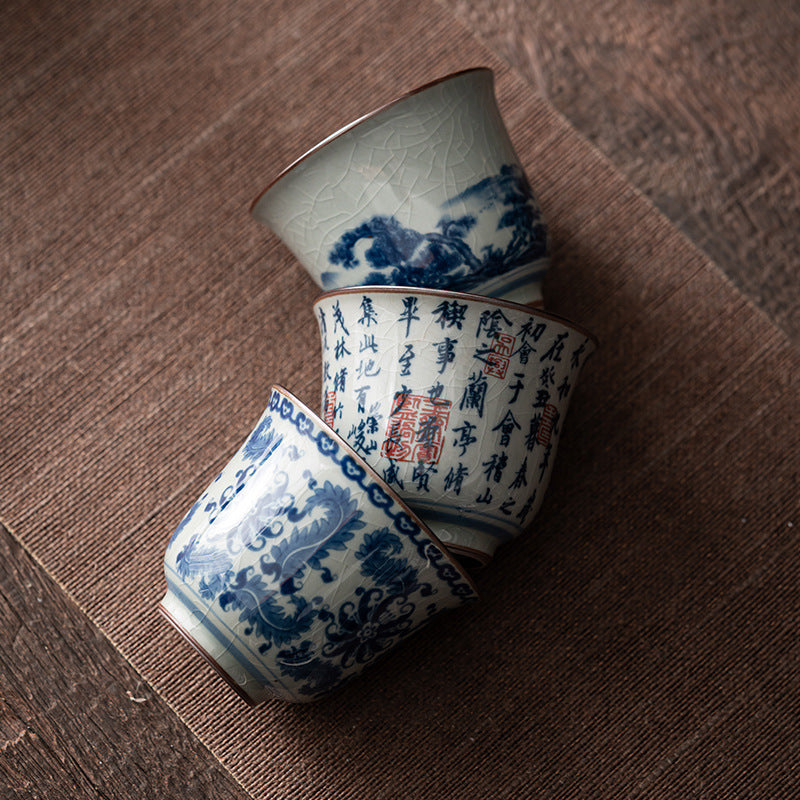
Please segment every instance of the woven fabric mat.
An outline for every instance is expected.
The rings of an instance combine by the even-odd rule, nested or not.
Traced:
[[[33,51],[23,12],[3,35],[8,76],[0,90],[3,164],[0,353],[0,517],[255,798],[426,798],[755,796],[790,782],[800,725],[788,699],[798,697],[800,559],[798,555],[798,354],[763,316],[539,97],[436,3],[180,0],[112,4],[89,0],[77,10],[58,4],[40,9],[51,37]],[[317,705],[245,707],[155,613],[163,592],[162,551],[181,516],[250,430],[276,381],[318,408],[320,351],[310,306],[318,291],[281,243],[248,217],[248,203],[279,169],[338,126],[426,80],[478,63],[496,68],[500,109],[552,227],[556,259],[546,287],[550,307],[593,329],[602,345],[587,365],[568,417],[548,497],[531,534],[504,548],[479,580],[483,603],[435,623],[343,691]]]

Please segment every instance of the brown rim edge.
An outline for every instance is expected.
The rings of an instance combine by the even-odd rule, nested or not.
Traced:
[[[478,549],[455,543],[445,543],[444,546],[450,551],[464,554],[482,562],[484,564],[491,563],[492,557]]]
[[[278,392],[300,408],[331,438],[342,446],[355,461],[362,466],[373,479],[410,517],[431,540],[438,548],[446,559],[470,586],[476,595],[476,599],[480,599],[480,595],[472,578],[450,553],[446,546],[419,517],[375,471],[349,444],[315,413],[287,389],[281,385],[273,384],[270,390]]]
[[[584,335],[593,341],[595,347],[599,347],[598,338],[589,330],[567,318],[553,312],[547,311],[540,307],[517,303],[504,299],[475,294],[436,289],[407,286],[361,285],[336,289],[325,292],[318,296],[313,304],[314,309],[320,302],[329,298],[349,294],[367,293],[376,294],[402,294],[411,295],[416,294],[459,299],[503,307],[552,320],[560,323]]]
[[[445,546],[454,558],[463,560],[463,562],[474,562],[475,566],[471,569],[476,572],[485,568],[491,562],[492,558],[484,552],[467,546],[449,543],[445,543]],[[463,563],[465,569],[470,569],[468,563]]]
[[[160,602],[156,608],[162,615],[202,657],[237,695],[243,700],[252,708],[256,708],[259,704],[252,700],[231,677],[208,653],[177,621]]]
[[[473,72],[487,72],[494,76],[493,70],[486,66],[477,66],[456,71],[432,80],[402,94],[390,101],[361,116],[337,130],[307,150],[283,169],[277,175],[257,196],[250,205],[249,212],[252,216],[256,206],[268,191],[299,164],[331,142],[365,122],[373,118],[392,107],[415,95],[419,94],[444,82]]]

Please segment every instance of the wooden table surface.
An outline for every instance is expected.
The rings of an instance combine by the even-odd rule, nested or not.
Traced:
[[[540,92],[638,188],[724,270],[795,343],[800,342],[800,234],[800,74],[800,6],[792,2],[729,0],[710,2],[639,3],[632,0],[543,0],[527,3],[516,0],[442,0],[471,30]],[[9,532],[0,526],[0,795],[4,798],[243,798],[248,796],[162,700],[148,686]],[[62,38],[40,24],[35,4],[18,4],[9,11],[23,17],[31,49],[60,38],[58,47],[69,47],[81,34],[65,25]]]

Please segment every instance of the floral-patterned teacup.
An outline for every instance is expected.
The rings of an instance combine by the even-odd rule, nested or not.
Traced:
[[[403,285],[473,292],[531,304],[542,303],[541,285],[550,260],[546,225],[497,107],[491,69],[479,68],[456,73],[424,86],[339,130],[295,161],[252,203],[252,216],[269,226],[288,246],[323,290],[364,284]]]
[[[567,408],[585,360],[595,350],[595,338],[577,325],[537,309],[474,295],[393,287],[364,286],[325,293],[314,303],[323,341],[323,417],[395,490],[453,552],[489,560],[498,545],[516,536],[536,515],[548,485]]]
[[[170,540],[164,561],[168,589],[159,609],[243,698],[253,705],[272,697],[304,703],[332,690],[442,611],[478,597],[474,586],[437,540],[354,451],[293,396],[280,387],[273,387],[268,407],[244,444],[187,514]]]

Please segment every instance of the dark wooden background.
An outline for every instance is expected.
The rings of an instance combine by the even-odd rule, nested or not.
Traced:
[[[640,190],[796,342],[800,342],[800,72],[800,4],[787,0],[747,0],[642,2],[638,0],[541,0],[532,3],[521,0],[446,0],[477,35],[533,85]]]
[[[800,234],[800,74],[800,7],[794,2],[728,0],[717,2],[636,2],[632,0],[543,0],[526,3],[515,0],[442,0],[471,30],[543,94],[698,246],[795,342],[800,341]],[[0,796],[12,798],[244,798],[246,794],[192,734],[5,529],[0,526]],[[66,47],[81,34],[67,25],[55,32],[34,3],[8,3],[0,18],[14,14],[13,31],[25,30],[25,42],[4,42],[9,47]],[[35,57],[22,61],[35,70]]]

